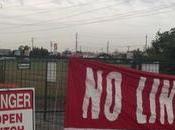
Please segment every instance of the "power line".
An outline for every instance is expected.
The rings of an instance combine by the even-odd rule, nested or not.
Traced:
[[[31,39],[32,47],[32,51],[34,47],[34,37],[32,37]]]
[[[133,35],[135,36],[129,35],[131,36],[122,35],[118,36],[120,35],[116,35],[104,34],[102,35],[104,36],[100,36],[103,34],[100,34],[101,35],[94,33],[90,33],[94,35],[85,34],[81,34],[81,38],[82,37],[85,39],[97,39],[101,40],[110,39],[115,39],[113,40],[117,39],[115,40],[121,39],[125,39],[129,37],[133,37],[131,38],[136,37],[138,36]]]
[[[22,4],[18,5],[10,6],[4,7],[2,3],[1,4],[2,9],[1,7],[0,11],[7,9],[15,9],[15,10],[20,8],[18,7],[24,8],[25,5],[20,5]],[[47,2],[37,2],[39,3],[35,2],[37,3],[29,4],[26,6],[31,6],[35,4],[40,4],[40,5],[49,3]],[[19,8],[16,8],[17,7]]]
[[[146,49],[147,49],[148,41],[148,35],[146,35],[145,48]]]
[[[75,36],[76,43],[75,44],[75,51],[77,54],[78,50],[78,33],[76,33]]]
[[[42,23],[43,22],[47,22],[43,24],[47,24],[48,23],[53,23],[53,21],[60,20],[69,19],[73,17],[83,15],[89,13],[90,13],[101,10],[110,8],[115,6],[117,5],[113,4],[111,5],[110,5],[98,8],[92,9],[86,11],[80,12],[70,15],[67,16],[54,19],[46,20],[47,21],[41,21],[36,23],[24,24],[18,26],[6,28],[1,28],[1,30],[7,29],[11,29],[27,26],[34,26],[41,25]]]
[[[54,11],[55,10],[55,8],[54,9],[50,9],[50,10],[44,10],[44,11],[42,10],[42,11],[38,11],[36,12],[36,11],[31,13],[23,14],[22,15],[16,15],[12,17],[12,20],[13,18],[19,18],[19,17],[27,17],[27,16],[31,16],[31,15],[37,15],[37,14],[47,13],[51,11]],[[63,7],[63,8],[56,8],[56,9],[67,9],[71,7],[74,7],[75,5],[74,6]],[[6,22],[6,24],[9,24],[9,25],[21,25],[21,23],[18,24],[14,24],[14,23],[8,23]],[[48,2],[44,2],[44,4],[48,3]],[[39,3],[41,6],[43,3]],[[6,17],[9,19],[9,16]],[[10,7],[6,7],[6,8],[10,8]],[[0,24],[4,24],[4,23],[0,23]],[[15,5],[14,7],[16,7]],[[77,5],[76,5],[77,6]],[[21,6],[20,6],[21,7]],[[19,9],[19,8],[18,8]],[[2,16],[1,16],[2,17]],[[10,17],[11,18],[11,17]]]
[[[89,10],[84,12],[76,13],[75,14],[64,17],[56,18],[57,19],[52,19],[44,21],[41,21],[36,23],[24,24],[20,24],[9,23],[9,25],[13,25],[14,24],[14,25],[25,26],[34,26],[39,25],[42,23],[40,22],[45,22],[49,24],[49,22],[53,23],[50,21],[54,21],[62,19],[62,20],[68,18],[75,17],[73,16],[78,16],[85,13],[88,13],[96,11],[107,8],[110,8],[110,6],[105,6],[107,7],[98,8],[93,10]],[[5,22],[3,23],[2,24],[6,25],[4,24],[8,24]],[[120,4],[119,2],[119,5],[123,3],[122,1]],[[27,14],[24,14],[24,16],[27,16]],[[34,13],[35,15],[38,13]],[[103,2],[105,2],[104,0]],[[126,13],[128,13],[127,11]],[[111,6],[112,8],[112,5]],[[66,7],[65,8],[66,10]],[[8,18],[9,20],[9,17]]]
[[[107,54],[109,54],[109,44],[110,42],[108,40],[107,45]]]
[[[137,48],[141,48],[140,49],[144,47],[144,45],[129,44],[127,45],[121,45],[123,46],[119,45],[110,45],[113,51],[114,50],[118,49],[123,50],[123,49],[129,51],[130,51]],[[106,49],[105,45],[101,45],[93,43],[93,45],[90,45],[89,42],[87,44],[89,45],[82,45],[80,46],[84,49],[82,50],[87,50],[87,51],[91,50],[89,51],[95,50],[99,50],[103,52],[104,50],[105,47]],[[107,54],[109,54],[108,52]]]
[[[110,46],[115,47],[120,47],[121,48],[130,46],[135,47],[144,47],[145,44],[134,44],[130,43],[126,44],[125,45],[117,42],[112,44],[109,43]],[[92,48],[95,44],[97,48],[98,46],[100,49],[101,46],[105,46],[106,49],[106,42],[105,41],[101,42],[96,42],[92,41],[94,42],[89,41],[85,42],[81,41],[82,45],[88,44],[88,46],[92,46]]]
[[[37,23],[32,23],[32,24],[22,24],[22,26],[36,26],[41,24],[41,22],[48,22],[48,25],[50,21],[54,21],[54,20],[60,20],[61,18],[58,18],[58,19],[51,19],[51,20],[47,20],[47,21],[41,21]],[[70,15],[71,16],[63,17],[63,19],[70,18],[74,16],[78,16],[84,13],[89,13],[94,11],[90,11],[91,10],[87,11],[87,12],[85,11],[85,12],[82,12],[77,14],[73,14],[72,16]],[[9,23],[9,25],[13,25],[14,23]],[[171,6],[174,6],[174,3],[173,2]],[[169,6],[166,7],[163,7],[163,8],[169,8]],[[4,25],[8,23],[1,23],[4,24]],[[101,8],[102,9],[106,7]],[[98,9],[95,9],[95,10],[98,10]],[[28,16],[25,14],[25,16]],[[21,26],[21,24],[18,25]],[[128,12],[126,13],[127,14]],[[51,24],[52,22],[50,23]],[[100,9],[99,9],[100,10]],[[137,11],[137,10],[136,10]],[[134,12],[133,12],[134,13]],[[137,12],[136,12],[137,13]]]
[[[103,22],[113,21],[114,20],[115,22],[116,18],[121,18],[117,20],[128,18],[133,18],[147,16],[158,14],[169,12],[171,11],[158,12],[161,11],[163,9],[168,9],[166,8],[174,7],[174,5],[169,5],[171,6],[167,6],[163,8],[157,8],[153,10],[148,10],[146,11],[148,12],[143,12],[147,10],[140,10],[133,11],[123,14],[115,14],[111,16],[107,17],[96,17],[98,18],[102,18],[99,20],[97,19],[95,22],[95,20],[91,22],[95,23],[98,23],[100,21]],[[81,22],[82,24],[82,21],[72,21],[75,22]]]
[[[48,10],[40,11],[26,14],[13,16],[13,18],[24,17],[33,15],[42,14],[48,13],[52,11],[54,11],[58,9],[61,10],[65,10],[78,7],[86,6],[94,3],[95,5],[95,3],[91,1],[92,2],[89,2],[82,4],[73,5],[65,7],[61,7]],[[100,2],[107,2],[108,1],[109,3],[109,0],[105,0]],[[6,25],[9,24],[10,25],[14,25],[11,23],[7,23],[6,21]],[[22,25],[20,24],[13,24],[16,25]],[[7,18],[9,19],[9,15]],[[3,22],[2,24],[4,24]]]
[[[105,8],[109,8],[111,6],[105,6],[107,7],[97,8],[93,10],[90,10],[78,13],[76,13],[72,15],[65,17],[61,17],[56,19],[52,19],[45,21],[41,21],[37,23],[26,24],[22,25],[21,24],[18,26],[16,27],[23,26],[35,26],[43,24],[43,23],[40,22],[47,22],[49,24],[50,21],[54,21],[62,19],[61,20],[68,18],[70,18],[76,16],[83,15],[84,13],[88,13],[100,10]],[[131,11],[127,12],[124,14],[115,14],[111,16],[108,17],[114,17],[118,16],[122,17],[136,15],[139,13],[139,14],[144,13],[146,12],[143,12],[147,10],[135,10],[137,11]],[[154,10],[148,10],[149,12],[151,11],[151,13],[156,10],[157,11],[161,10],[162,9],[171,8],[169,7],[174,7],[174,4],[173,4],[169,6],[161,6],[161,8],[151,8]],[[99,18],[106,18],[104,17],[96,17]],[[72,21],[75,22],[79,22],[77,21]],[[53,24],[53,22],[50,23]],[[65,23],[64,20],[63,22]],[[80,22],[82,22],[81,20]]]
[[[137,17],[143,16],[147,16],[146,14],[147,14],[148,12],[148,16],[150,15],[158,14],[161,13],[165,13],[163,12],[158,12],[161,11],[163,9],[168,9],[172,7],[174,8],[175,2],[173,5],[167,6],[163,6],[160,8],[152,8],[149,10],[140,10],[130,11],[125,13],[119,14],[118,13],[107,17],[96,17],[97,21],[99,19],[103,19],[105,20],[107,18],[113,18],[111,19],[120,18],[126,18],[134,16],[139,16]],[[73,22],[82,22],[80,23],[84,22],[81,20],[79,21],[70,21]],[[89,13],[88,11],[84,13]],[[94,11],[97,10],[99,9],[95,9]],[[89,19],[85,19],[86,21]],[[91,19],[89,20],[93,20],[95,19]],[[67,21],[63,21],[64,23]],[[89,11],[92,12],[93,12],[93,11]],[[166,11],[169,12],[171,11]],[[83,14],[82,12],[81,14]],[[69,17],[71,17],[70,15]]]
[[[159,12],[163,9],[165,9],[169,7],[167,6],[163,8],[159,8],[159,11],[158,8],[154,10],[148,10],[148,12],[146,12],[143,14],[144,13],[142,12],[146,10],[137,10],[137,11],[141,11],[142,13],[134,14],[123,15],[123,16],[121,15],[117,17],[118,16],[116,15],[114,15],[107,18],[104,17],[104,19],[98,19],[100,20],[96,19],[98,20],[88,21],[84,22],[85,20],[81,21],[73,21],[76,22],[81,22],[79,23],[72,24],[65,26],[61,26],[49,28],[40,29],[36,30],[31,30],[27,32],[40,31],[45,31],[54,30],[68,28],[74,26],[86,25],[91,24],[97,23],[108,22],[119,20],[131,18],[141,17],[153,15],[162,13],[166,13],[164,12]],[[6,32],[9,33],[26,33],[26,31],[22,31],[20,32]],[[174,7],[174,5],[170,5],[172,6],[168,6],[170,7]],[[171,11],[167,11],[165,12],[169,12]],[[121,19],[116,19],[119,18]],[[117,16],[115,17],[113,16]]]

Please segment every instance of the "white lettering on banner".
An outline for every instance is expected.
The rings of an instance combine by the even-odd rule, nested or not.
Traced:
[[[115,121],[118,117],[119,113],[120,115],[122,105],[121,100],[122,100],[121,89],[122,77],[120,73],[114,72],[112,72],[108,74],[107,77],[107,95],[105,103],[104,111],[106,118],[110,121]],[[112,103],[112,80],[114,80],[115,94],[115,96],[114,101],[115,99],[113,111],[112,113],[110,110]]]
[[[169,92],[170,90],[170,81],[168,80],[163,80],[163,85],[161,93],[159,98],[160,108],[160,120],[161,124],[165,124],[165,117],[166,119],[165,112],[165,107],[166,109],[168,122],[169,124],[173,124],[174,120],[173,104],[173,100],[175,93],[175,81],[173,81],[173,86],[171,92]],[[142,95],[145,85],[146,79],[145,77],[141,77],[139,83],[137,90],[137,108],[136,112],[137,122],[140,124],[146,124],[147,122],[147,116],[143,114],[143,102]],[[153,86],[152,84],[152,89],[150,95],[150,109],[151,115],[149,119],[149,123],[155,123],[156,119],[156,105],[155,100],[156,102],[156,93],[157,95],[158,88],[160,84],[160,80],[158,79],[154,79]]]
[[[88,109],[90,104],[90,100],[91,98],[92,106],[91,104],[92,108],[92,119],[97,119],[99,118],[100,108],[100,102],[102,90],[102,71],[98,71],[97,74],[97,87],[96,89],[96,85],[94,77],[93,70],[91,68],[87,68],[86,77],[86,90],[83,103],[83,108],[82,106],[83,112],[83,118],[87,118]]]
[[[166,107],[167,115],[167,116],[169,124],[173,124],[174,119],[173,108],[173,103],[172,103],[175,93],[175,80],[173,83],[173,87],[171,91],[172,92],[169,92],[170,86],[170,82],[168,80],[164,80],[163,85],[162,91],[159,99],[160,105],[160,120],[161,124],[164,124],[165,122],[165,109]]]
[[[97,71],[97,89],[96,87],[96,83],[94,78],[94,74],[92,68],[87,68],[86,73],[86,89],[82,107],[83,113],[83,118],[87,118],[88,109],[90,105],[90,98],[92,102],[91,114],[92,112],[92,119],[97,119],[99,118],[100,108],[100,103],[102,91],[102,71]],[[122,102],[121,87],[122,77],[120,73],[116,72],[112,72],[108,74],[106,79],[107,81],[107,96],[106,98],[104,112],[106,117],[109,121],[113,121],[117,119],[119,114],[120,114],[122,106]],[[110,110],[112,103],[112,80],[114,80],[115,94],[115,99],[113,112],[110,112]]]
[[[158,88],[160,84],[160,80],[158,79],[154,79],[154,80],[151,92],[149,96],[150,101],[150,105],[151,115],[149,121],[149,123],[155,123],[156,119],[156,101],[155,103],[156,99],[156,94],[158,90]]]
[[[145,86],[146,78],[145,77],[141,77],[139,83],[136,93],[137,101],[137,106],[136,113],[137,121],[139,124],[143,124],[146,123],[147,119],[146,121],[147,116],[143,114],[143,104],[142,93]]]
[[[89,110],[92,115],[90,118],[95,119],[99,119],[100,115],[101,105],[100,107],[102,93],[104,88],[106,88],[106,97],[104,103],[104,116],[105,116],[107,120],[112,121],[110,122],[117,120],[120,114],[121,114],[122,106],[122,94],[121,90],[122,80],[122,74],[118,72],[109,72],[105,78],[102,71],[98,71],[96,72],[97,78],[95,78],[95,74],[92,68],[87,68],[86,70],[85,93],[83,101],[82,110],[82,116],[84,119],[88,118],[88,110]],[[174,114],[173,101],[175,94],[175,81],[173,81],[172,86],[171,88],[170,82],[171,81],[167,80],[160,81],[160,79],[153,79],[153,81],[149,95],[149,100],[145,100],[145,97],[143,101],[143,93],[146,86],[147,77],[140,77],[136,91],[136,119],[138,124],[144,124],[148,123],[153,124],[155,123],[157,118],[160,117],[160,122],[161,124],[165,124],[166,120],[166,118],[169,124],[173,124],[174,122]],[[149,101],[150,105],[150,113],[146,114],[144,112],[144,101],[148,102]],[[159,99],[159,103],[160,107],[156,105],[156,96],[158,96],[158,89],[160,86],[160,82],[164,82],[163,83],[161,90]],[[4,106],[2,107],[8,106],[8,104],[6,104],[7,97],[1,97],[1,102],[0,107]],[[106,80],[106,87],[102,87],[103,80]],[[15,95],[12,95],[8,97],[10,97],[15,99]],[[160,111],[160,116],[157,116],[158,111]],[[11,104],[11,107],[14,107],[13,104]],[[159,110],[156,108],[160,108]],[[114,93],[112,92],[115,91]],[[91,107],[90,109],[88,108]],[[110,108],[113,107],[112,109]]]

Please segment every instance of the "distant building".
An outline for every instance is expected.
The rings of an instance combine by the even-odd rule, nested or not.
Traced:
[[[107,58],[108,59],[113,57],[109,54],[105,53],[99,53],[96,58],[103,58],[101,59]]]
[[[76,52],[72,52],[71,57],[77,57],[82,58],[83,56],[82,52],[78,51]]]
[[[62,52],[62,57],[71,57],[72,56],[72,52],[68,50],[66,50]]]
[[[14,50],[13,53],[14,56],[21,56],[21,54],[20,50]]]
[[[11,54],[11,50],[9,49],[0,49],[0,56],[9,56]]]
[[[133,59],[134,57],[134,56],[133,52],[130,51],[126,53],[126,58],[129,59]]]
[[[96,53],[90,52],[82,52],[83,59],[84,58],[94,58],[98,55]]]
[[[127,56],[126,55],[128,54],[116,51],[112,53],[112,57],[120,59],[126,59]]]
[[[30,50],[24,50],[24,56],[30,56]]]

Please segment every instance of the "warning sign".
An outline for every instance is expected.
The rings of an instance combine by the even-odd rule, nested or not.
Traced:
[[[0,130],[35,130],[35,126],[34,124],[35,120],[34,109],[35,107],[34,102],[35,104],[34,95],[34,89],[28,88],[23,89],[19,88],[21,89],[10,89],[6,90],[4,89],[0,90]]]

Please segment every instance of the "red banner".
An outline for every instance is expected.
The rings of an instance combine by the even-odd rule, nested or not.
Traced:
[[[68,84],[66,104],[65,121],[65,130],[96,130],[103,129],[107,130],[118,129],[131,129],[138,130],[136,129],[153,130],[175,130],[175,101],[174,97],[175,93],[175,77],[171,76],[151,73],[138,71],[133,69],[121,67],[117,67],[113,65],[105,64],[100,62],[88,60],[78,59],[71,59],[69,65]]]

